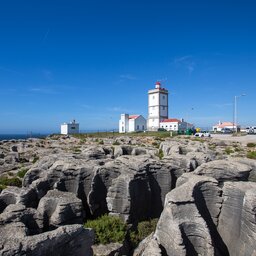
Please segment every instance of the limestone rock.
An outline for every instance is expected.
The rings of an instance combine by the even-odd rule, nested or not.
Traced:
[[[155,235],[159,244],[166,250],[167,255],[227,255],[228,251],[225,245],[222,241],[216,229],[217,220],[220,210],[222,201],[221,194],[221,190],[218,186],[218,183],[215,179],[207,177],[202,177],[188,173],[181,177],[185,176],[186,182],[179,186],[179,179],[177,183],[178,187],[167,194],[164,209],[162,213],[156,229]]]
[[[60,256],[65,255],[92,256],[93,254],[91,247],[94,238],[94,234],[92,230],[88,229],[84,229],[81,225],[69,225],[61,227],[53,231],[46,232],[41,234],[29,236],[26,235],[26,230],[24,224],[20,222],[5,225],[5,226],[0,229],[0,242],[1,246],[0,250],[0,254],[8,256],[17,255],[40,256],[49,255],[53,255]]]
[[[93,254],[95,256],[117,256],[126,255],[122,253],[123,249],[123,245],[119,243],[109,243],[111,244],[101,245],[103,244],[98,245],[94,245],[92,246]]]
[[[252,170],[251,166],[247,164],[229,160],[217,160],[206,163],[205,163],[200,166],[195,170],[195,174],[207,176],[212,177],[216,179],[221,182],[226,181],[230,181],[234,180],[240,181],[244,181],[248,180],[249,175]]]
[[[140,243],[136,249],[134,251],[133,256],[149,256],[147,255],[154,256],[160,256],[165,254],[162,254],[162,250],[161,250],[157,241],[154,237],[152,232],[152,234],[147,237],[142,241]]]
[[[250,182],[225,182],[223,189],[223,203],[221,211],[219,218],[218,226],[218,230],[223,240],[227,246],[229,250],[230,255],[253,255],[256,253],[256,249],[255,245],[256,241],[256,218],[255,220],[256,212],[256,183]]]
[[[10,204],[15,204],[17,201],[18,196],[19,198],[19,194],[21,189],[17,187],[8,187],[1,192],[0,197],[0,213],[3,212],[6,207]]]
[[[32,235],[41,233],[43,229],[43,216],[35,209],[31,208],[27,208],[23,205],[19,204],[11,204],[6,207],[6,208],[2,214],[0,214],[0,225],[4,225],[10,223],[16,223],[20,222],[24,224],[26,228],[26,234],[28,235]]]
[[[47,231],[48,228],[52,229],[64,225],[78,223],[83,223],[84,215],[82,204],[81,200],[76,197],[73,193],[68,192],[64,192],[56,190],[50,190],[40,201],[38,207],[38,211],[44,218],[44,227]]]

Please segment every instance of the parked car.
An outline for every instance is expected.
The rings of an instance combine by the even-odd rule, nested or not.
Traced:
[[[198,132],[193,135],[196,137],[211,137],[211,134],[210,133],[205,131],[200,131],[202,132]]]
[[[223,128],[222,127],[221,132],[225,134],[230,134],[234,132],[230,129],[228,128],[227,128]]]
[[[246,130],[247,133],[250,134],[256,134],[256,127],[247,127]]]

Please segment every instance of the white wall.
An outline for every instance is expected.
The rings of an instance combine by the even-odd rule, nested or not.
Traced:
[[[148,120],[147,129],[150,130],[157,130],[159,127],[159,120],[160,122],[159,118],[149,118]]]
[[[147,123],[146,119],[142,116],[140,116],[133,121],[135,121],[134,123],[134,127],[135,131],[145,131],[147,128]]]
[[[121,117],[119,121],[119,133],[124,133],[129,131],[129,115],[127,114],[121,114]]]
[[[186,131],[186,129],[193,128],[193,125],[186,122],[160,122],[160,128],[163,128],[167,130],[168,131],[178,131],[178,130],[182,131]]]
[[[159,89],[152,89],[154,90],[149,90],[148,95],[148,119],[147,126],[148,130],[157,130],[160,126],[160,121],[164,119],[168,118],[168,94],[164,93]]]
[[[65,124],[61,125],[61,134],[66,134],[64,135],[71,134],[75,134],[79,133],[79,124],[75,123],[68,123],[70,124]]]
[[[167,130],[168,131],[178,131],[179,127],[179,123],[177,122],[160,122],[160,128],[163,128]]]

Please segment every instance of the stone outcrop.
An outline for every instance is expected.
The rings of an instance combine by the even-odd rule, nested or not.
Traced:
[[[195,170],[195,174],[207,176],[212,177],[216,179],[221,182],[228,181],[247,181],[252,170],[252,168],[249,164],[243,163],[233,160],[228,161],[226,160],[218,160],[203,164]]]
[[[227,246],[229,250],[230,255],[256,255],[256,246],[255,248],[256,237],[256,183],[252,182],[225,182],[223,189],[223,202],[221,212],[219,217],[218,230],[224,242]]]
[[[238,159],[231,160],[216,160],[208,163],[204,163],[193,172],[189,173],[185,173],[178,178],[175,188],[166,195],[165,204],[154,235],[144,240],[133,255],[145,255],[150,250],[148,255],[152,254],[156,248],[160,248],[163,255],[253,255],[256,253],[255,245],[256,241],[256,223],[255,219],[256,213],[256,183],[248,181],[255,170],[255,162]],[[153,251],[149,245],[155,244]]]
[[[0,254],[8,256],[17,255],[26,255],[31,256],[38,255],[36,256],[53,255],[59,256],[66,255],[75,255],[92,256],[93,254],[91,247],[93,242],[94,236],[93,231],[89,229],[85,229],[80,225],[70,225],[59,227],[58,229],[40,234],[31,236],[26,236],[26,229],[23,223],[19,222],[15,222],[13,223],[7,224],[0,229],[0,245],[1,243]]]
[[[76,197],[73,193],[68,192],[64,192],[56,190],[49,190],[45,196],[40,200],[37,210],[44,218],[44,230],[53,229],[63,225],[72,224],[82,224],[84,219],[85,218],[81,200]]]
[[[86,142],[70,137],[53,138],[48,140],[8,141],[0,143],[0,172],[11,172],[10,177],[16,174],[21,166],[29,169],[25,175],[21,188],[7,187],[0,194],[0,254],[11,255],[51,255],[54,250],[54,255],[92,255],[91,245],[93,238],[92,231],[83,229],[81,225],[89,218],[95,218],[106,213],[119,216],[129,223],[135,224],[143,220],[161,216],[155,232],[141,242],[134,255],[255,255],[256,232],[255,213],[256,206],[255,195],[256,167],[255,160],[251,160],[220,155],[213,151],[208,143],[186,139],[182,140],[170,139],[163,142],[161,138],[130,138],[125,136],[118,138],[114,137],[100,140],[87,137]],[[95,253],[111,255],[124,253],[122,244],[95,247]],[[160,148],[152,147],[160,144]]]

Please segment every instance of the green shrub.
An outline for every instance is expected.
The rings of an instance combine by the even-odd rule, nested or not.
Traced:
[[[164,156],[163,150],[162,149],[158,149],[160,150],[156,153],[156,157],[157,155],[161,161]]]
[[[17,177],[8,178],[7,176],[4,176],[0,177],[0,185],[7,186],[12,186],[21,187],[22,185],[22,184],[21,180]]]
[[[18,170],[17,176],[21,178],[23,178],[28,170],[29,169],[23,168],[21,168],[19,172]]]
[[[104,145],[104,141],[102,140],[100,140],[98,144],[100,145]]]
[[[89,220],[83,225],[87,228],[91,228],[94,229],[95,233],[95,243],[98,244],[106,244],[114,242],[118,242],[121,243],[124,241],[127,229],[126,225],[122,220],[117,217],[106,215],[104,215],[99,218],[94,220]]]
[[[152,145],[157,148],[159,148],[160,144],[158,142],[154,141],[153,143],[152,141]]]
[[[117,141],[114,141],[112,145],[119,145],[121,144]]]
[[[255,147],[256,145],[255,143],[247,143],[247,147]]]
[[[0,192],[8,186],[4,185],[0,184]]]
[[[139,223],[136,230],[130,232],[130,240],[132,244],[133,248],[136,248],[139,243],[145,238],[151,234],[151,233],[155,231],[158,220],[159,219],[154,219],[147,221],[143,221]]]
[[[254,159],[256,159],[256,151],[249,151],[247,154],[247,158]]]
[[[229,155],[230,154],[235,152],[230,148],[228,147],[226,148],[225,149],[225,153]]]
[[[36,156],[34,157],[32,162],[35,163],[40,159],[38,158],[40,157]]]

